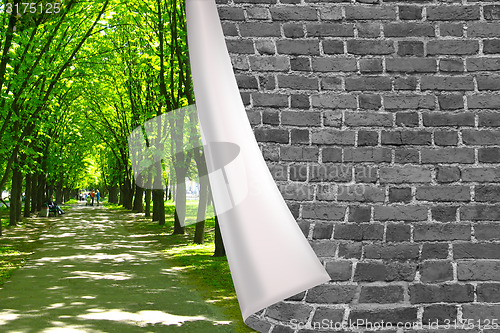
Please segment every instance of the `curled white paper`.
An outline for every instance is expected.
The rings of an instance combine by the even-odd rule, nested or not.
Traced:
[[[229,169],[224,180],[213,172],[218,169],[218,158],[224,152],[208,149],[206,153],[207,165],[214,203],[218,217],[233,281],[244,320],[260,310],[291,296],[329,280],[329,276],[315,254],[301,231],[283,199],[267,167],[250,126],[233,71],[214,0],[186,0],[188,40],[192,73],[199,119],[205,147],[220,142],[231,142],[240,148],[239,155],[244,167]],[[236,205],[228,202],[228,192],[233,197],[244,198]],[[237,195],[240,189],[249,190],[243,195]],[[234,207],[223,212],[218,209],[223,207]]]

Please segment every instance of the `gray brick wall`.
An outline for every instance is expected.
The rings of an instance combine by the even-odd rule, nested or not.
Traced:
[[[352,320],[446,324],[455,320],[477,325],[471,332],[481,332],[479,326],[500,318],[500,7],[499,1],[455,0],[217,0],[219,11],[238,82],[256,136],[272,174],[303,231],[331,277],[331,281],[272,306],[249,320],[249,325],[262,332],[305,332],[322,331],[315,323],[347,323]],[[467,326],[459,325],[453,332],[463,332]],[[414,331],[394,328],[383,332]],[[291,323],[292,318],[303,323],[300,327]],[[356,331],[347,326],[345,332]]]

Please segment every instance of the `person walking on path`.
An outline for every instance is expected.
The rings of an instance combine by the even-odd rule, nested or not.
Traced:
[[[101,196],[100,192],[98,189],[96,192],[97,205],[98,207],[100,202]]]
[[[91,206],[95,205],[94,204],[95,197],[95,193],[93,189],[90,194],[91,198]]]

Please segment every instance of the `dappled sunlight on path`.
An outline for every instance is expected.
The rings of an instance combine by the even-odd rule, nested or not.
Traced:
[[[41,245],[29,259],[25,267],[15,272],[11,279],[0,290],[0,332],[224,332],[234,332],[231,324],[226,321],[219,309],[205,302],[193,291],[184,285],[169,262],[152,247],[153,238],[142,235],[130,235],[123,223],[132,218],[132,214],[107,209],[103,207],[90,207],[75,205],[67,214],[55,219],[53,227],[40,237]]]

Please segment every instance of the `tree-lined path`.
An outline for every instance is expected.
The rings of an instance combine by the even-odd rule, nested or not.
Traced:
[[[52,226],[40,238],[41,244],[24,267],[16,271],[11,279],[0,290],[0,332],[7,332],[234,332],[233,328],[227,323],[219,308],[206,303],[180,279],[173,265],[153,247],[154,238],[144,234],[132,234],[125,224],[133,222],[133,215],[100,207],[87,207],[83,205],[75,205],[68,214],[56,218]]]

